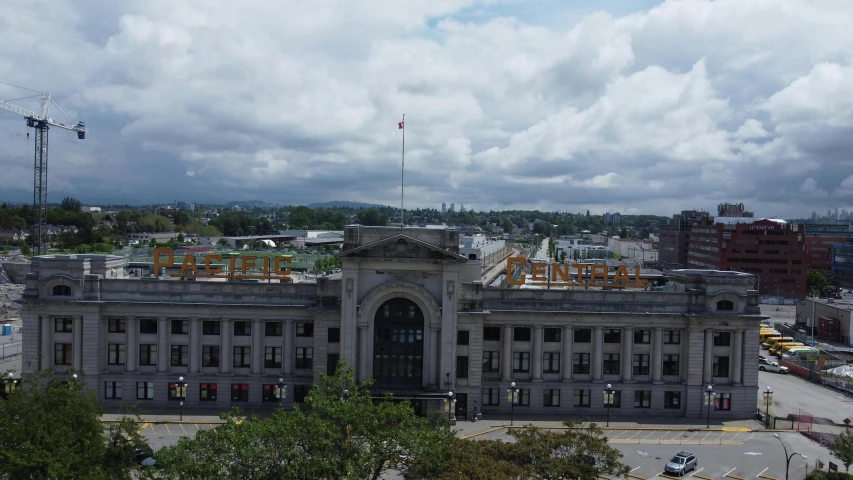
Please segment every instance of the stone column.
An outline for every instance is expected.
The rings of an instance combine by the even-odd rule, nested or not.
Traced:
[[[512,352],[513,330],[513,326],[505,326],[504,329],[502,339],[501,364],[501,381],[507,381],[511,380],[513,376],[512,367]]]
[[[49,316],[40,316],[41,322],[41,329],[42,333],[41,338],[41,370],[53,370],[54,366],[54,344],[53,340],[54,326],[54,320]]]
[[[597,326],[594,329],[592,364],[593,382],[598,383],[602,382],[603,354],[603,327]]]
[[[138,338],[139,330],[137,317],[128,316],[130,317],[126,317],[126,330],[125,334],[126,350],[126,361],[125,370],[128,372],[136,372],[138,369]]]
[[[572,371],[573,367],[572,358],[573,336],[573,327],[569,326],[565,326],[562,331],[561,368],[561,378],[563,382],[572,382]]]
[[[263,321],[258,319],[253,319],[252,324],[252,356],[251,375],[261,375],[263,371],[264,350],[263,345],[263,338],[264,333],[263,328]]]
[[[83,319],[82,316],[73,316],[72,333],[72,366],[75,371],[82,371],[82,359],[83,355],[82,348]]]
[[[703,380],[704,385],[703,390],[707,385],[711,385],[713,380],[712,374],[713,360],[713,329],[706,329],[704,332],[704,357]]]
[[[358,326],[358,363],[355,370],[358,372],[358,376],[357,380],[361,382],[368,379],[368,365],[369,359],[367,358],[369,335],[367,325]]]
[[[195,374],[199,373],[199,369],[201,352],[201,324],[199,318],[190,318],[189,343],[188,349],[189,353],[189,374]]]
[[[295,353],[295,326],[293,320],[286,320],[284,326],[285,345],[283,353],[283,371],[285,376],[292,376],[294,371]]]
[[[288,374],[285,369],[287,362],[287,346],[289,334],[286,322],[282,322],[282,333],[280,341],[280,345],[282,353],[282,361],[280,370],[279,375],[283,377]]]
[[[733,349],[733,357],[731,379],[731,383],[734,385],[742,385],[743,344],[744,330],[737,330],[733,332],[734,336]]]
[[[663,344],[663,329],[657,326],[654,330],[654,345],[652,355],[652,377],[653,383],[660,384],[658,383],[663,383],[662,378],[662,366]]]
[[[433,365],[433,383],[440,389],[445,388],[444,384],[446,380],[446,376],[440,370],[440,333],[439,328],[431,328],[430,333],[432,337],[430,357],[430,364]]]
[[[627,327],[623,330],[622,347],[622,383],[629,383],[633,382],[632,371],[632,360],[634,328],[632,327]]]
[[[231,374],[233,358],[233,331],[231,319],[222,318],[220,324],[220,373],[226,375]],[[229,391],[226,395],[230,395]]]
[[[543,326],[538,325],[534,327],[533,338],[532,358],[533,374],[533,382],[541,382],[543,379],[543,347],[544,337]]]
[[[157,373],[168,373],[170,369],[169,362],[170,358],[169,327],[168,317],[158,317],[158,360]]]

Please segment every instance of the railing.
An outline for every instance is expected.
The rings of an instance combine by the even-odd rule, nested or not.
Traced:
[[[16,343],[4,344],[0,345],[0,359],[13,358],[22,355],[22,345],[21,341]]]

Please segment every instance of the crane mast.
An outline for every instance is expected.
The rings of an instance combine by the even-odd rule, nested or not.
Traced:
[[[79,122],[71,127],[54,121],[49,115],[49,108],[51,100],[49,93],[41,93],[41,110],[37,112],[19,107],[4,101],[0,101],[0,109],[24,117],[28,127],[34,128],[35,132],[33,209],[34,213],[34,219],[32,235],[34,236],[34,254],[39,255],[47,253],[47,220],[46,216],[47,202],[48,146],[50,126],[77,132],[78,139],[85,139],[86,131],[85,123]]]

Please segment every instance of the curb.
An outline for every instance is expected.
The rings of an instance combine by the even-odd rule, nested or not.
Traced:
[[[761,478],[767,480],[778,480],[780,479],[776,479],[778,478],[762,475],[758,475],[758,478]]]
[[[703,480],[715,480],[710,477],[700,475],[696,474],[690,475],[693,477],[699,478]]]
[[[223,425],[227,423],[227,422],[221,420],[211,421],[182,421],[178,420],[172,421],[167,420],[153,421],[151,420],[147,421],[143,419],[139,423],[146,425],[153,424],[157,425],[164,424],[178,424],[191,425],[200,424],[219,425]],[[115,419],[101,419],[100,422],[103,423],[118,423],[122,420]]]
[[[726,474],[725,477],[730,478],[736,480],[747,480],[745,478],[729,474]]]

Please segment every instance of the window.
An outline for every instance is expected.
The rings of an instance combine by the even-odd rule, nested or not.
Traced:
[[[456,378],[461,379],[468,379],[469,361],[469,356],[456,356]]]
[[[465,346],[469,345],[469,333],[471,333],[467,330],[459,330],[457,333],[457,345],[461,346]]]
[[[543,396],[543,407],[560,407],[560,389],[545,389]]]
[[[340,354],[336,353],[328,353],[327,356],[327,375],[331,376],[336,373],[337,365],[340,359]]]
[[[231,384],[231,402],[248,402],[249,398],[249,384]]]
[[[574,390],[574,407],[590,407],[590,398],[591,390]]]
[[[516,405],[523,406],[530,406],[530,389],[521,388],[518,392],[517,400]]]
[[[664,335],[663,344],[680,344],[680,330],[664,330]]]
[[[212,321],[205,320],[202,324],[202,330],[203,328],[202,335],[220,335],[220,321]]]
[[[154,383],[148,382],[136,382],[137,394],[137,400],[154,400]]]
[[[313,348],[306,348],[300,347],[296,349],[296,356],[295,369],[309,369],[313,368]]]
[[[233,336],[251,336],[251,322],[247,321],[234,321],[233,328]]]
[[[72,333],[72,327],[73,323],[72,318],[68,317],[64,317],[60,318],[55,318],[55,332],[59,332]]]
[[[531,327],[514,327],[513,332],[513,341],[522,341],[527,342],[531,340]]]
[[[482,390],[482,406],[499,406],[499,388],[487,388]]]
[[[188,345],[171,345],[171,359],[170,366],[188,366]]]
[[[175,320],[171,320],[171,334],[189,334],[189,320],[183,319],[177,319]]]
[[[55,344],[54,361],[54,365],[72,365],[72,344],[57,343]]]
[[[106,381],[105,384],[105,390],[104,399],[122,399],[122,386],[121,382],[113,381]]]
[[[491,326],[483,327],[483,341],[500,341],[501,337],[501,331],[500,327]]]
[[[203,383],[199,385],[200,401],[217,401],[217,383]]]
[[[577,329],[574,333],[574,343],[591,343],[591,329]]]
[[[157,364],[157,344],[139,344],[139,366],[152,366]]]
[[[556,352],[544,352],[544,358],[543,373],[560,373],[560,353]]]
[[[283,322],[277,321],[273,321],[271,322],[265,322],[264,328],[265,330],[265,336],[269,336],[278,337],[282,336],[283,328]]]
[[[681,392],[671,391],[665,391],[664,394],[664,408],[672,409],[676,409],[680,408]]]
[[[282,362],[282,347],[265,347],[264,368],[281,368]]]
[[[714,401],[715,406],[715,410],[730,411],[731,409],[731,393],[723,393],[721,394],[716,394]]]
[[[650,344],[651,334],[651,330],[634,330],[634,344]]]
[[[662,375],[679,375],[679,355],[673,354],[664,354],[662,360],[663,360],[662,367]]]
[[[485,373],[495,373],[499,372],[499,352],[495,351],[489,352],[483,352],[483,364],[482,371]]]
[[[611,408],[621,408],[621,391],[615,390],[612,393],[612,402],[610,405]],[[605,407],[606,405],[606,399],[605,401]]]
[[[553,343],[559,343],[561,340],[561,328],[544,328],[544,342]]]
[[[123,318],[108,318],[108,333],[126,333],[126,320]]]
[[[513,373],[529,373],[529,368],[530,352],[513,352]]]
[[[139,324],[139,334],[156,334],[158,329],[158,323],[156,319],[140,319]]]
[[[620,354],[609,353],[605,353],[603,356],[603,374],[608,374],[615,375],[619,374],[620,369],[619,362],[620,358]]]
[[[310,385],[306,385],[294,385],[293,390],[293,398],[295,403],[304,403],[306,398],[310,391]]]
[[[328,332],[327,333],[328,337],[327,342],[330,343],[340,343],[340,328],[336,327],[332,328],[328,328]]]
[[[264,384],[262,387],[262,402],[280,402],[279,393],[279,388],[278,384]]]
[[[108,365],[125,365],[126,361],[126,348],[125,344],[108,344]]]
[[[168,400],[176,401],[179,400],[183,400],[186,398],[187,388],[189,388],[185,386],[182,395],[178,388],[178,384],[170,382],[168,385]]]
[[[730,346],[731,342],[731,336],[730,332],[714,332],[713,340],[713,344],[716,348],[718,346],[725,347]]]
[[[304,323],[300,322],[296,324],[296,337],[313,337],[314,327],[313,323]]]
[[[634,408],[650,408],[651,404],[651,391],[634,391]]]
[[[247,346],[238,346],[233,348],[233,368],[249,368],[251,364],[251,347]]]
[[[219,367],[220,353],[220,347],[213,345],[204,345],[202,348],[202,367]]]
[[[734,309],[734,304],[732,301],[728,300],[722,300],[717,302],[716,307],[717,311],[733,311]]]
[[[632,366],[634,375],[649,375],[649,354],[634,354]]]
[[[52,288],[52,294],[55,296],[71,296],[71,287],[66,285],[57,285]]]
[[[713,362],[713,377],[729,377],[729,356],[715,356]]]
[[[573,374],[590,374],[590,353],[574,353],[573,356]]]
[[[621,329],[605,329],[604,332],[604,340],[603,338],[604,343],[621,343]]]

